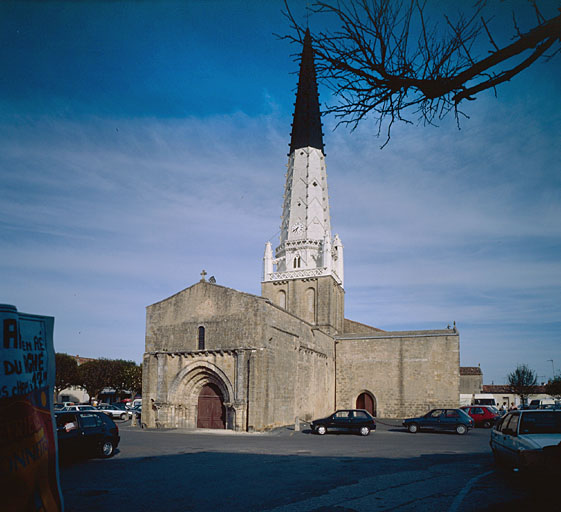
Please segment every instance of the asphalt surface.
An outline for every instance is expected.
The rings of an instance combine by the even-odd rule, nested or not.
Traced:
[[[305,428],[298,432],[286,427],[270,433],[236,433],[225,431],[148,430],[130,426],[130,422],[119,422],[121,441],[115,458],[83,460],[61,467],[61,483],[67,511],[100,511],[114,509],[164,511],[369,512],[375,510],[426,511],[511,510],[533,510],[548,506],[556,491],[541,479],[529,481],[510,471],[496,469],[489,448],[489,430],[476,429],[463,436],[452,433],[426,433],[410,434],[395,421],[387,420],[367,437],[346,434],[317,436]]]

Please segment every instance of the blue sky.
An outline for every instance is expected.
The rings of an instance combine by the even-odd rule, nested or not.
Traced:
[[[16,305],[20,311],[55,316],[55,350],[83,356],[133,359],[140,362],[144,348],[145,307],[197,282],[203,267],[223,285],[259,295],[263,249],[267,239],[277,243],[297,68],[291,55],[298,49],[272,35],[288,31],[281,1],[206,1],[174,2],[1,2],[0,12],[0,302]],[[345,246],[346,317],[389,330],[443,328],[455,320],[461,333],[461,365],[482,365],[485,383],[501,383],[516,364],[527,363],[543,381],[561,369],[561,68],[558,57],[550,63],[539,63],[494,93],[485,93],[464,108],[469,117],[458,130],[451,116],[436,127],[396,125],[389,145],[382,150],[371,119],[351,133],[326,116],[324,124],[333,231],[339,233]],[[303,2],[292,2],[296,15],[303,19]],[[333,101],[328,90],[320,88],[321,102]],[[496,28],[507,34],[507,23]]]

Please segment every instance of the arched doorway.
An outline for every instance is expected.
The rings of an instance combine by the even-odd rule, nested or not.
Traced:
[[[226,429],[226,417],[223,397],[221,391],[215,384],[210,383],[204,385],[201,389],[198,398],[197,421],[197,428],[222,429]]]
[[[356,409],[364,409],[369,412],[372,416],[376,417],[376,400],[372,394],[366,392],[362,392],[358,397],[356,401]]]

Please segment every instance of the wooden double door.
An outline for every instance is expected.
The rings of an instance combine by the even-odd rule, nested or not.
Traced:
[[[356,409],[363,409],[369,412],[372,416],[376,417],[376,402],[374,398],[370,394],[366,393],[361,393],[358,397],[356,401]]]
[[[226,413],[222,394],[217,386],[213,384],[206,384],[201,390],[198,399],[197,428],[222,429],[226,428]]]

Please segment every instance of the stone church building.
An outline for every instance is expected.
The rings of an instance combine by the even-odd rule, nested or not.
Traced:
[[[265,247],[261,297],[208,282],[203,271],[201,281],[147,308],[145,353],[143,363],[143,421],[150,427],[208,428],[259,431],[294,423],[296,418],[307,421],[327,415],[338,408],[363,408],[380,417],[404,417],[424,413],[434,406],[457,407],[459,402],[459,334],[456,329],[388,332],[345,318],[343,245],[338,235],[332,237],[322,129],[311,38],[308,32],[304,39],[288,162],[279,245],[274,249],[269,241]]]

